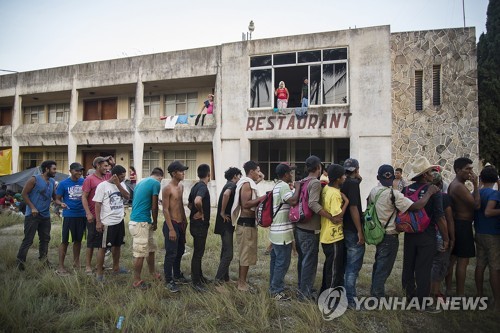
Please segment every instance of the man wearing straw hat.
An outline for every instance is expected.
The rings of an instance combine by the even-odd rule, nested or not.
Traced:
[[[446,250],[449,242],[442,202],[442,196],[437,187],[430,184],[433,178],[432,171],[438,169],[440,166],[431,165],[425,157],[418,156],[412,166],[412,171],[409,176],[409,179],[416,182],[404,189],[405,195],[410,195],[416,191],[419,191],[418,198],[421,199],[428,191],[432,191],[433,194],[427,203],[424,208],[431,221],[428,227],[422,233],[405,233],[404,240],[404,250],[402,280],[402,285],[408,298],[418,297],[420,309],[435,313],[436,310],[431,308],[423,308],[422,304],[423,298],[430,296],[431,273],[432,265],[436,247],[436,225],[438,225],[440,231],[443,236],[444,244]]]

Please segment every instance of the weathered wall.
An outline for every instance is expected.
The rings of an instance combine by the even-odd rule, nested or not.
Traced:
[[[415,155],[424,155],[431,163],[441,165],[444,169],[444,175],[448,182],[454,177],[453,166],[454,159],[465,156],[471,158],[478,166],[478,122],[476,40],[474,28],[453,29],[395,33],[391,34],[392,84],[392,98],[393,120],[392,124],[393,146],[393,164],[402,167],[406,176],[411,170],[411,165]],[[435,107],[432,102],[432,73],[433,65],[441,65],[441,105]],[[415,111],[415,70],[423,70],[423,111]]]

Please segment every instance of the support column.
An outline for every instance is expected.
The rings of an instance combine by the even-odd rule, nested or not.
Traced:
[[[70,109],[68,127],[68,163],[70,164],[76,161],[77,155],[77,142],[71,131],[78,121],[77,117],[78,113],[78,103],[79,93],[76,87],[76,79],[74,76],[73,81],[71,94],[70,105]],[[65,170],[62,172],[66,172]]]
[[[134,126],[133,156],[134,162],[134,167],[136,171],[137,177],[138,182],[142,177],[143,170],[142,169],[142,162],[144,151],[144,141],[138,130],[139,130],[139,126],[143,119],[144,113],[144,86],[141,77],[143,69],[139,68],[138,78],[137,82],[135,100]]]
[[[12,137],[11,141],[12,151],[12,173],[20,172],[20,148],[15,134],[21,124],[22,112],[21,113],[22,107],[21,108],[22,101],[22,97],[19,96],[18,83],[16,85],[16,90],[14,99],[14,103],[12,113],[12,126],[11,124],[12,132]]]

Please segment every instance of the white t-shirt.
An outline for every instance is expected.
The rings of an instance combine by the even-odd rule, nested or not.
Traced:
[[[369,197],[369,202],[373,202],[377,194],[381,189],[385,189],[380,195],[377,201],[376,206],[377,215],[383,227],[384,227],[390,217],[391,221],[387,224],[386,233],[390,234],[394,234],[398,233],[395,228],[395,222],[396,214],[394,205],[395,205],[400,212],[406,212],[413,203],[413,201],[405,197],[399,190],[393,189],[394,196],[395,200],[394,204],[392,203],[391,188],[385,187],[379,184],[371,190]]]
[[[119,190],[116,185],[108,181],[104,181],[97,186],[93,200],[95,202],[99,202],[102,204],[101,209],[100,216],[102,224],[107,226],[119,224],[123,220],[125,212],[124,211],[124,203],[123,198]],[[121,186],[127,191],[128,191],[126,186],[122,181]]]

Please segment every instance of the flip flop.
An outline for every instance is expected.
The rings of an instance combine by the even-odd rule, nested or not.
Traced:
[[[64,277],[70,276],[70,273],[66,271],[63,271],[55,270],[55,274],[59,276]]]
[[[87,276],[92,276],[93,274],[93,270],[91,269],[92,270],[87,270],[86,268],[85,273]]]
[[[152,276],[155,281],[162,281],[162,277],[160,273],[154,273]]]
[[[149,285],[145,282],[143,280],[139,280],[141,281],[134,282],[132,286],[133,286],[133,288],[141,290],[145,290],[149,288]]]
[[[120,267],[119,270],[115,271],[112,272],[113,275],[126,274],[131,273],[128,270],[122,267]]]

